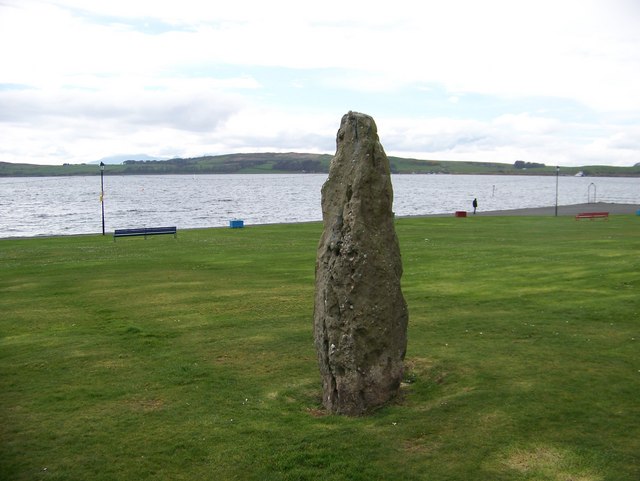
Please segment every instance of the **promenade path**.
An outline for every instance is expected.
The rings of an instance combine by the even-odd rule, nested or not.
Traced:
[[[606,203],[601,202],[597,203],[591,203],[567,205],[562,205],[558,206],[558,216],[574,216],[580,213],[587,212],[609,212],[610,215],[627,214],[635,215],[640,208],[640,204],[626,204]],[[479,208],[475,216],[555,216],[555,206],[550,206],[546,207],[505,210],[483,211]],[[453,212],[449,214],[441,214],[429,215],[429,217],[440,217],[453,216]],[[474,216],[472,209],[466,212],[468,216]]]

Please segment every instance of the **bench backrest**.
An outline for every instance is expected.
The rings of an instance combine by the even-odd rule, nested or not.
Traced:
[[[160,227],[146,228],[144,229],[146,233],[150,234],[157,233],[176,233],[176,228],[175,226],[173,227]]]
[[[172,226],[170,227],[155,227],[143,228],[121,229],[114,229],[114,237],[123,236],[153,235],[156,234],[177,234],[177,227]]]

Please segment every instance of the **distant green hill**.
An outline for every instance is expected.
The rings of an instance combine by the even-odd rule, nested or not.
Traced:
[[[327,173],[332,156],[327,154],[293,153],[249,153],[162,160],[127,160],[118,165],[108,165],[104,168],[108,174],[223,174],[230,173],[243,174],[266,173]],[[424,160],[389,156],[392,173],[407,174],[415,173],[428,174],[498,174],[521,175],[555,175],[556,167],[542,164],[517,161],[513,164],[486,162],[451,161],[439,160]],[[21,176],[44,176],[93,175],[99,173],[99,166],[95,164],[67,164],[60,166],[50,166],[31,164],[20,164],[0,162],[0,177]],[[594,166],[572,167],[561,167],[560,171],[561,175],[576,175],[581,172],[586,176],[625,176],[636,177],[640,176],[640,163],[632,167]]]

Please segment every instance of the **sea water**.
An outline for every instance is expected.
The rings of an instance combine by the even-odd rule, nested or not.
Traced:
[[[321,220],[320,191],[327,174],[171,175],[107,176],[103,177],[104,193],[102,206],[100,175],[76,177],[21,177],[0,178],[0,237],[98,233],[102,231],[102,209],[104,205],[105,230],[110,232],[117,228],[126,228],[176,225],[178,229],[228,226],[231,219],[243,219],[244,225],[274,223],[289,223]],[[458,210],[470,210],[473,199],[477,197],[480,211],[541,207],[559,205],[593,202],[640,204],[640,178],[601,178],[552,176],[448,175],[393,175],[394,212],[399,216],[451,213]]]

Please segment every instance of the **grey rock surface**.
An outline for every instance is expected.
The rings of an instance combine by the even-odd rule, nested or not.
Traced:
[[[365,114],[350,112],[343,116],[337,136],[337,151],[331,163],[329,176],[322,188],[322,206],[324,229],[317,250],[314,319],[314,338],[323,384],[323,405],[330,411],[338,414],[359,415],[383,405],[396,396],[403,376],[403,363],[407,342],[408,309],[401,290],[402,264],[392,208],[393,197],[389,161],[379,140],[374,119]]]

